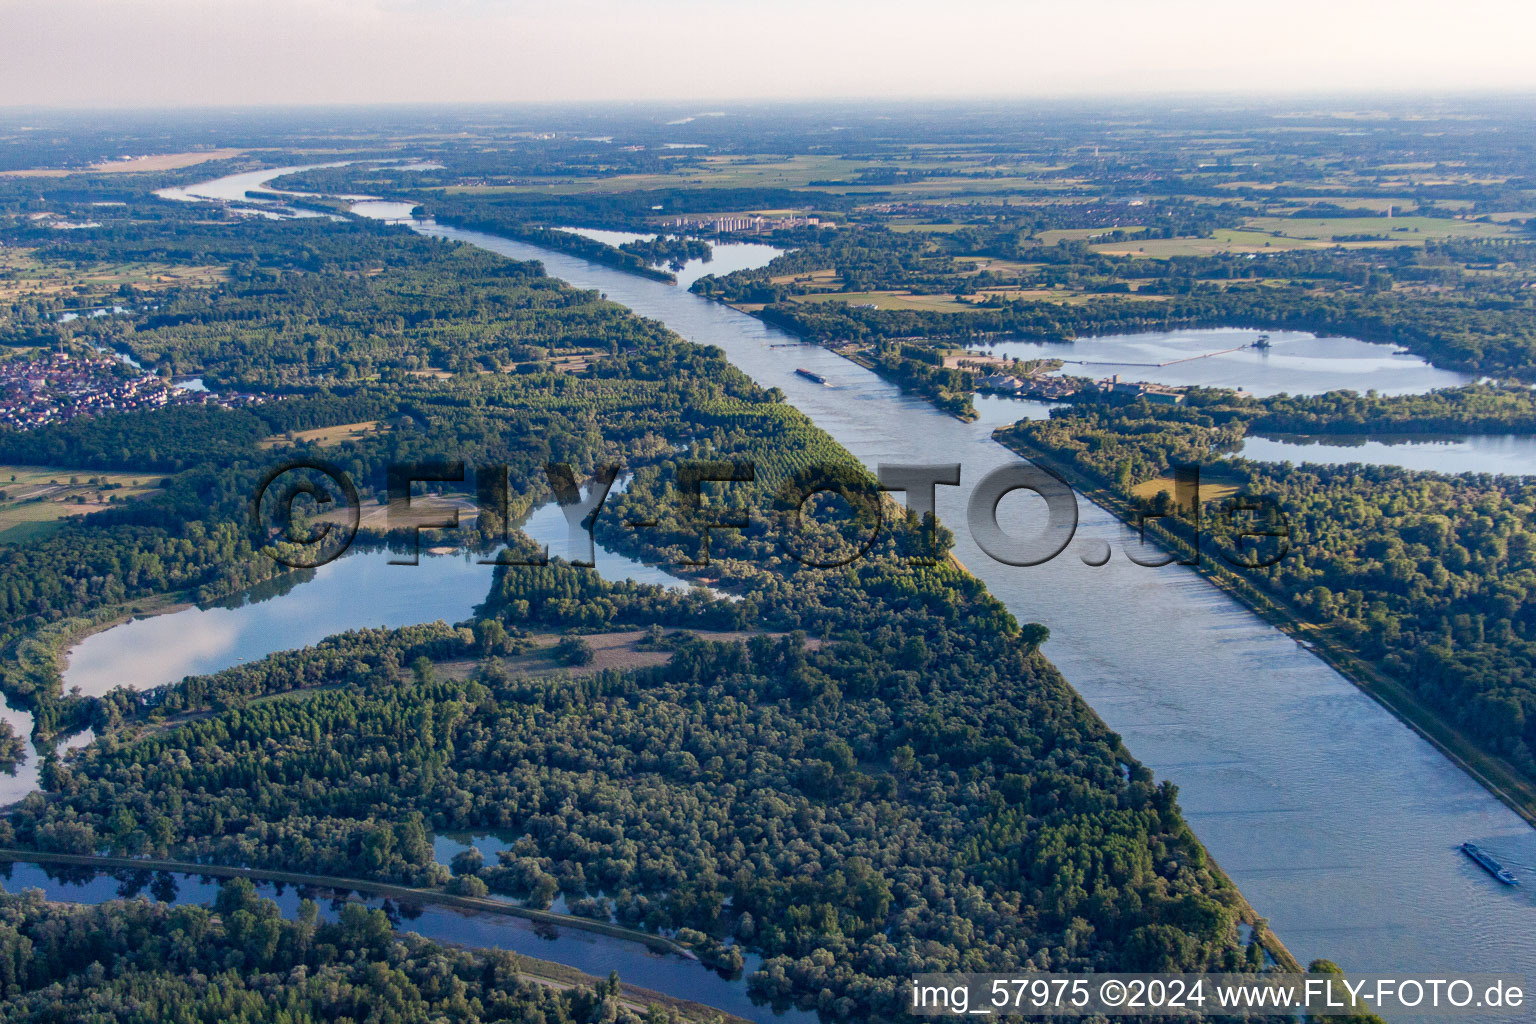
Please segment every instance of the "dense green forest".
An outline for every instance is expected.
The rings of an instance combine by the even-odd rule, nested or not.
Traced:
[[[26,755],[25,744],[23,738],[17,735],[16,731],[8,721],[0,721],[0,771],[4,771],[9,774],[14,774],[18,765]]]
[[[774,188],[691,188],[675,186],[621,191],[607,190],[552,193],[497,193],[488,198],[452,192],[425,203],[426,212],[443,222],[471,226],[462,219],[488,217],[500,224],[530,223],[549,227],[572,226],[645,230],[654,227],[657,218],[687,214],[729,213],[748,208],[796,208],[808,205],[835,211],[850,206],[848,199],[811,191]],[[409,194],[420,197],[420,189]]]
[[[1069,467],[1121,499],[1129,510],[1168,511],[1167,491],[1149,498],[1143,484],[1169,474],[1174,464],[1202,464],[1208,480],[1277,502],[1290,532],[1290,555],[1273,567],[1243,574],[1247,585],[1256,586],[1368,665],[1398,683],[1483,750],[1505,760],[1527,779],[1536,779],[1536,689],[1532,688],[1536,627],[1530,613],[1536,578],[1536,489],[1527,477],[1420,473],[1385,466],[1268,464],[1229,457],[1247,433],[1265,430],[1405,434],[1434,429],[1528,429],[1532,401],[1529,389],[1476,387],[1396,399],[1340,393],[1304,398],[1239,399],[1226,392],[1194,392],[1181,407],[1081,402],[1056,410],[1049,420],[1017,423],[1001,439]],[[1222,501],[1206,501],[1205,520],[1213,564],[1236,540],[1221,532]]]
[[[698,239],[671,237],[659,234],[653,238],[622,243],[618,246],[620,250],[638,255],[651,265],[666,263],[678,271],[688,260],[697,259],[707,262],[712,258],[712,249],[709,244]]]
[[[1232,966],[1250,963],[1232,929],[1240,906],[1178,816],[1173,787],[1153,782],[1029,649],[957,607],[903,615],[863,597],[884,622],[868,640],[857,630],[832,631],[814,652],[799,633],[733,644],[685,643],[664,668],[573,677],[511,675],[492,658],[465,680],[399,668],[431,630],[344,640],[348,655],[278,659],[234,672],[270,693],[301,686],[315,690],[304,699],[244,703],[245,683],[191,680],[134,714],[176,727],[112,733],[56,775],[56,799],[31,798],[12,818],[13,842],[75,852],[106,849],[435,884],[447,880],[432,860],[427,830],[496,829],[519,838],[507,855],[474,871],[490,890],[544,904],[555,894],[604,896],[618,921],[642,928],[686,928],[762,951],[769,961],[748,983],[766,995],[805,1001],[829,989],[834,1017],[896,1014],[911,970]],[[545,606],[573,591],[569,569],[547,574]],[[209,701],[232,710],[186,718]],[[643,606],[620,616],[637,625],[651,617]],[[509,600],[509,624],[523,623],[516,598]]]
[[[127,224],[89,243],[58,244],[47,251],[55,259],[103,258],[228,263],[228,278],[217,289],[187,288],[159,299],[151,309],[127,322],[117,342],[147,366],[200,375],[211,386],[262,390],[372,380],[412,373],[494,370],[544,361],[551,350],[596,346],[605,351],[626,345],[629,334],[656,330],[590,294],[566,288],[544,276],[537,264],[509,261],[471,247],[457,246],[360,222],[343,224],[283,223],[263,235],[249,230],[232,238],[203,230],[213,238],[187,237],[195,226]]]
[[[740,391],[741,381],[710,382],[704,370],[720,361],[591,294],[560,286],[531,265],[382,228],[294,222],[200,226],[178,219],[144,222],[132,207],[91,241],[55,235],[45,252],[60,262],[116,259],[239,260],[221,286],[177,289],[138,316],[56,326],[62,343],[103,342],[102,330],[149,366],[171,365],[221,385],[271,390],[272,400],[246,409],[186,408],[106,414],[29,431],[0,430],[0,456],[13,462],[168,473],[161,494],[70,522],[26,544],[0,546],[0,639],[7,651],[0,687],[36,710],[44,734],[82,712],[58,707],[57,645],[100,611],[165,593],[215,599],[269,578],[281,568],[252,547],[245,507],[264,471],[283,458],[322,452],[289,434],[331,424],[374,420],[379,428],[345,451],[323,453],[346,469],[368,498],[384,491],[384,469],[389,463],[438,460],[450,451],[476,465],[508,466],[513,493],[528,501],[542,492],[544,462],[567,461],[586,474],[599,458],[622,453],[636,464],[663,449],[680,401]],[[557,371],[550,356],[575,352],[592,358],[586,373]]]
[[[824,433],[704,348],[525,264],[359,220],[262,221],[228,209],[150,201],[146,191],[248,166],[304,163],[335,140],[323,119],[277,130],[263,118],[190,137],[131,118],[78,135],[0,124],[0,168],[62,167],[67,177],[0,177],[0,343],[8,354],[111,349],[160,374],[258,397],[236,409],[185,407],[108,414],[0,434],[0,461],[152,477],[147,493],[0,545],[0,689],[33,714],[45,785],[0,824],[5,842],[351,874],[504,896],[670,933],[725,970],[760,951],[752,989],[847,1019],[893,1018],[915,970],[1230,968],[1262,961],[1235,924],[1252,913],[1183,823],[1173,786],[1155,781],[1041,656],[1044,628],[1018,622],[943,554],[947,531],[903,517]],[[1409,399],[1350,394],[1256,400],[1195,390],[1179,408],[1077,404],[1007,435],[1101,489],[1124,513],[1176,511],[1160,481],[1181,461],[1217,466],[1214,482],[1274,498],[1291,524],[1292,556],[1241,583],[1528,778],[1534,773],[1529,592],[1536,497],[1523,480],[1236,462],[1222,458],[1253,432],[1413,434],[1531,429],[1535,345],[1527,123],[1383,120],[1346,143],[1327,118],[1158,113],[1177,143],[1099,114],[948,109],[887,115],[839,110],[834,123],[753,110],[693,121],[614,119],[599,112],[450,115],[408,137],[362,131],[347,156],[362,162],[290,175],[276,187],[406,198],[442,222],[521,238],[644,276],[708,251],[701,238],[667,234],[678,217],[788,212],[838,223],[765,235],[786,252],[766,268],[701,279],[694,287],[841,352],[960,417],[972,416],[973,374],[945,357],[997,336],[1066,341],[1094,333],[1190,326],[1289,327],[1394,342],[1438,364],[1503,380]],[[634,474],[595,524],[603,543],[710,585],[681,592],[606,581],[565,564],[497,569],[471,621],[357,632],[156,690],[87,699],[62,691],[58,655],[80,636],[130,613],[306,580],[269,559],[245,523],[252,487],[280,460],[318,456],[339,465],[373,506],[390,464],[450,457],[504,470],[513,499],[463,532],[489,546],[552,493],[543,465],[565,461],[578,479],[620,463]],[[338,923],[286,922],[238,888],[210,912],[134,903],[74,912],[6,898],[0,966],[17,1019],[40,1018],[47,1000],[85,1016],[140,998],[144,1019],[258,1017],[255,996],[278,1000],[293,1019],[336,1019],[371,1001],[402,1019],[630,1019],[608,992],[551,993],[510,981],[497,955],[440,952],[353,908]],[[79,170],[141,139],[198,148],[231,134],[255,151],[212,167],[128,177]],[[493,861],[434,862],[432,832],[494,829],[511,847]],[[593,653],[618,630],[645,630],[638,648],[667,660],[614,666]],[[1204,521],[1214,565],[1237,541],[1213,502]],[[799,523],[794,496],[832,478],[849,498],[821,502]],[[700,463],[753,478],[691,491],[682,481]],[[558,228],[626,228],[647,238],[612,248]],[[78,754],[53,756],[46,740],[88,725],[98,738]],[[25,745],[0,733],[0,767]],[[1188,527],[1160,519],[1175,546]]]

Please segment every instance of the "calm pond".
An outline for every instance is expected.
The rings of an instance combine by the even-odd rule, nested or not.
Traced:
[[[995,341],[977,349],[1011,359],[1064,359],[1062,374],[1100,379],[1118,375],[1124,380],[1240,389],[1261,398],[1276,394],[1311,395],[1338,389],[1375,390],[1384,395],[1416,394],[1472,382],[1468,375],[1436,368],[1416,356],[1395,351],[1394,347],[1338,337],[1320,337],[1306,332],[1213,329],[1168,331],[1081,338],[1071,343]],[[1252,347],[1262,334],[1271,344],[1266,350]]]
[[[1518,475],[1536,475],[1536,436],[1502,434],[1439,438],[1433,437],[1386,440],[1365,436],[1335,435],[1267,437],[1248,436],[1237,454],[1244,458],[1267,462],[1313,463],[1331,465],[1354,463],[1395,466],[1406,469],[1447,473],[1480,473]]]
[[[703,1003],[762,1024],[816,1024],[816,1013],[789,1009],[779,1011],[752,1001],[742,980],[729,980],[700,964],[676,955],[655,952],[642,944],[582,930],[538,925],[526,919],[424,904],[414,905],[368,896],[255,881],[257,893],[278,903],[286,917],[294,917],[305,895],[319,904],[323,918],[334,921],[347,898],[385,909],[397,927],[433,939],[474,947],[497,948],[570,966],[601,978],[614,970],[628,983]],[[174,904],[209,904],[217,895],[219,880],[172,872],[102,872],[20,863],[3,863],[0,870],[5,890],[13,893],[36,887],[50,899],[91,904],[140,895]],[[758,968],[761,958],[751,957],[742,976]]]
[[[87,637],[68,652],[63,678],[66,691],[76,686],[87,696],[100,696],[117,686],[145,689],[178,681],[187,675],[206,674],[281,651],[309,645],[350,629],[402,626],[438,620],[454,623],[468,619],[490,591],[494,567],[480,562],[491,554],[421,555],[419,566],[389,564],[407,556],[378,549],[350,553],[313,571],[309,579],[285,578],[223,603],[132,620]],[[569,526],[559,505],[550,502],[536,509],[520,529],[555,557],[589,559],[585,532],[572,546]],[[688,582],[595,543],[596,570],[606,578],[675,587],[690,587]]]

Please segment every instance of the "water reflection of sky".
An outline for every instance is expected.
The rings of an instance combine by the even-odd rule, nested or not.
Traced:
[[[1431,366],[1415,355],[1397,354],[1391,346],[1338,337],[1321,338],[1306,332],[1269,331],[1270,349],[1250,347],[1263,331],[1242,329],[1213,329],[1146,333],[1084,338],[1070,344],[1000,340],[977,349],[1012,358],[1029,359],[1052,358],[1067,360],[1062,373],[1099,379],[1117,374],[1124,379],[1170,384],[1237,388],[1262,397],[1279,393],[1316,394],[1338,389],[1371,390],[1390,395],[1411,394],[1470,383],[1472,377]]]
[[[69,653],[64,682],[66,689],[77,686],[87,695],[98,696],[119,685],[143,689],[177,681],[187,675],[207,673],[282,650],[305,646],[348,629],[402,626],[441,619],[451,622],[464,620],[489,592],[493,569],[468,556],[422,557],[418,566],[388,565],[396,555],[386,551],[352,553],[316,570],[313,578],[276,597],[234,607],[193,608],[125,623],[86,638]]]
[[[1135,537],[1099,507],[1082,504],[1082,537],[1112,537],[1116,558],[1096,569],[1070,556],[1024,572],[998,568],[957,531],[957,552],[1021,620],[1046,623],[1054,634],[1046,653],[1145,764],[1179,783],[1186,814],[1211,851],[1303,960],[1324,954],[1366,970],[1393,970],[1429,963],[1460,968],[1495,962],[1520,970],[1531,965],[1530,909],[1455,852],[1456,843],[1472,838],[1514,866],[1535,863],[1529,827],[1305,649],[1184,569],[1145,570],[1120,557]],[[964,458],[969,481],[1011,457],[985,439],[991,430],[954,422],[857,366],[725,307],[665,285],[508,240],[422,224],[422,233],[470,241],[517,259],[540,258],[553,273],[664,321],[685,336],[723,345],[733,361],[765,386],[783,387],[792,400],[865,461],[949,462]],[[1322,380],[1301,380],[1302,369],[1275,358],[1305,355],[1305,345],[1287,352],[1285,332],[1273,332],[1278,351],[1238,353],[1226,385],[1260,386],[1237,372],[1274,366],[1295,377],[1265,391],[1320,391],[1330,387],[1387,389],[1394,362],[1415,379],[1415,391],[1435,386],[1411,357],[1390,357],[1392,349],[1322,338],[1320,358],[1367,359],[1360,373],[1337,374],[1346,364],[1326,365]],[[1257,336],[1257,332],[1188,332],[1187,355],[1227,347],[1215,335]],[[941,516],[963,523],[963,494],[940,488]],[[1086,360],[1098,339],[1037,353]],[[834,382],[827,389],[793,376],[795,366],[807,366]],[[1340,757],[1368,736],[1372,757]],[[1116,358],[1157,362],[1129,349]]]
[[[979,393],[973,396],[973,404],[978,414],[977,424],[994,428],[1011,424],[1023,420],[1043,420],[1049,418],[1051,407],[1061,404],[1037,400],[1014,398],[996,394]]]
[[[1386,441],[1359,437],[1275,438],[1252,436],[1246,438],[1239,454],[1244,458],[1267,462],[1314,463],[1332,465],[1355,463],[1398,466],[1405,469],[1449,473],[1484,473],[1514,475],[1536,475],[1536,437],[1510,434]]]
[[[86,638],[69,652],[63,679],[66,689],[78,686],[85,695],[98,696],[119,685],[142,689],[178,681],[186,676],[213,672],[280,651],[306,646],[345,630],[380,627],[392,628],[437,620],[463,622],[489,593],[495,567],[479,563],[488,554],[422,556],[418,566],[388,564],[404,556],[386,551],[357,551],[317,569],[311,579],[271,596],[238,600],[228,607],[193,608],[123,623]],[[585,529],[572,533],[560,506],[550,503],[535,510],[521,529],[555,557],[583,561],[596,560],[596,571],[609,581],[631,580],[680,590],[691,584],[664,571],[589,542]]]
[[[603,578],[611,582],[630,580],[638,583],[659,585],[671,589],[688,589],[691,584],[659,567],[645,564],[594,542],[586,529],[571,527],[561,506],[550,502],[535,510],[521,526],[519,530],[546,548],[549,557],[592,563]],[[616,482],[609,500],[623,488]]]
[[[479,851],[486,865],[495,865],[499,863],[499,853],[511,849],[511,842],[493,834],[471,833],[436,833],[433,838],[434,859],[439,863],[449,866],[454,856],[472,849]]]
[[[365,905],[383,908],[397,928],[433,939],[474,947],[497,948],[568,965],[599,978],[617,970],[623,982],[710,1005],[759,1024],[817,1024],[815,1013],[793,1010],[780,1014],[750,999],[743,979],[728,980],[696,962],[676,955],[658,953],[639,943],[572,928],[548,927],[518,918],[490,913],[467,912],[438,906],[404,904],[375,897],[363,897]],[[50,899],[67,902],[94,903],[140,895],[175,904],[210,903],[217,895],[219,881],[177,873],[157,872],[122,872],[107,874],[18,863],[3,863],[0,872],[6,891],[18,892],[37,887]],[[298,888],[266,882],[255,882],[257,894],[276,901],[285,917],[294,918],[305,895],[316,900],[323,920],[335,921],[345,900],[359,898],[327,889]],[[762,961],[754,956],[748,960],[748,970],[756,969]]]
[[[411,218],[412,211],[419,203],[369,199],[353,203],[350,207],[351,212],[361,217],[393,223],[405,222]]]

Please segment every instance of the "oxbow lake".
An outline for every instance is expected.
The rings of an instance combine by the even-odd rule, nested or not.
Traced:
[[[218,604],[131,620],[85,638],[69,651],[63,679],[66,690],[77,686],[86,696],[101,696],[119,685],[140,690],[176,682],[189,675],[208,674],[280,651],[304,647],[346,630],[382,627],[393,628],[437,620],[454,623],[469,619],[491,590],[494,566],[484,563],[493,553],[420,554],[418,565],[391,564],[409,558],[407,553],[377,549],[351,552],[312,571],[307,581],[284,579]],[[595,570],[607,578],[683,589],[691,584],[655,566],[646,565],[595,542],[588,550],[584,532],[574,538],[560,507],[552,502],[535,509],[520,530],[546,548],[551,556],[585,560],[595,555]],[[432,543],[430,532],[423,537],[422,549]]]

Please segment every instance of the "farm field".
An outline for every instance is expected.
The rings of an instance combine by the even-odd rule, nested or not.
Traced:
[[[871,305],[878,309],[899,310],[920,310],[944,312],[964,312],[973,308],[969,304],[956,302],[952,296],[938,295],[916,295],[903,291],[868,291],[864,292],[826,292],[797,296],[797,301],[811,303],[833,301],[846,302],[852,305]]]
[[[298,441],[323,446],[332,446],[359,440],[376,430],[378,424],[376,419],[336,425],[296,432],[290,435],[271,435],[260,442],[261,447],[270,448],[291,441]]]
[[[31,539],[48,531],[53,523],[64,518],[98,511],[118,502],[135,499],[160,490],[161,475],[151,472],[109,472],[40,466],[0,465],[0,543]]]
[[[1420,244],[1427,239],[1439,240],[1455,238],[1484,239],[1508,237],[1515,232],[1506,224],[1437,217],[1403,216],[1397,217],[1360,217],[1317,219],[1307,218],[1261,217],[1247,221],[1248,230],[1263,232],[1277,232],[1288,238],[1328,242],[1339,236],[1366,235],[1384,235],[1395,244]]]
[[[140,155],[124,159],[101,161],[81,169],[53,168],[25,168],[0,171],[0,177],[37,177],[60,178],[83,173],[117,174],[176,170],[212,161],[230,159],[243,154],[247,150],[235,148],[221,148],[212,150]]]
[[[227,269],[223,267],[179,264],[164,262],[102,263],[76,267],[61,262],[38,259],[30,248],[0,248],[0,303],[35,297],[54,297],[71,291],[83,296],[105,296],[126,284],[138,289],[154,290],[180,286],[208,286],[227,279]]]

